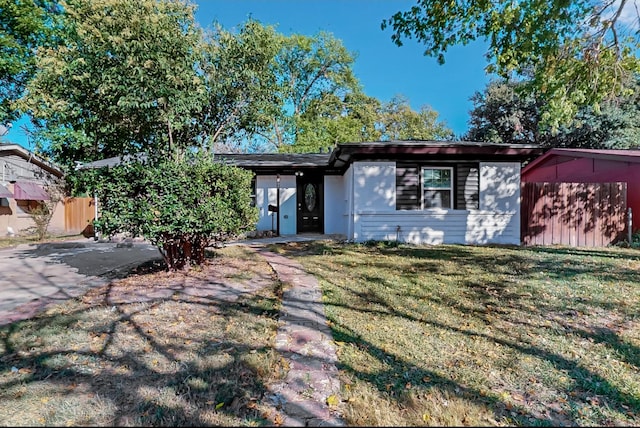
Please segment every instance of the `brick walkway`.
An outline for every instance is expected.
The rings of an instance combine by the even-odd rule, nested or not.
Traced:
[[[345,426],[344,422],[336,411],[327,405],[327,398],[333,395],[338,396],[340,387],[336,365],[337,357],[330,330],[327,326],[321,292],[316,278],[306,273],[299,263],[261,248],[256,248],[273,268],[284,287],[280,317],[280,324],[276,338],[276,349],[289,363],[289,372],[283,381],[271,387],[271,401],[285,414],[283,426]]]

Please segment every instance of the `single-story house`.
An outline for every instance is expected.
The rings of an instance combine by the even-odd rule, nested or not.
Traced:
[[[390,240],[421,244],[458,243],[465,244],[520,244],[520,174],[522,165],[543,152],[538,146],[493,144],[466,142],[407,141],[337,144],[330,153],[307,154],[217,154],[217,158],[255,173],[254,189],[255,203],[259,210],[258,230],[274,230],[285,236],[306,233],[339,234],[352,241]]]
[[[573,149],[551,149],[527,165],[522,172],[522,182],[573,183],[606,183],[621,182],[626,183],[626,206],[632,210],[632,232],[640,230],[640,150]]]
[[[543,153],[539,146],[460,142],[420,141],[388,141],[338,144],[328,153],[282,153],[214,154],[214,159],[255,172],[253,196],[260,213],[256,231],[273,231],[285,236],[308,233],[342,235],[351,241],[392,240],[420,244],[459,243],[464,244],[520,244],[520,176],[522,164]],[[123,161],[117,157],[84,164],[79,168],[96,168],[115,165]]]
[[[45,189],[53,177],[61,178],[63,174],[60,169],[17,144],[6,144],[0,143],[0,166],[2,170],[0,185],[0,235],[10,235],[24,233],[34,225],[30,211],[44,201],[50,200],[50,196]],[[64,202],[59,202],[56,206],[49,227],[50,232],[61,232],[65,230]]]

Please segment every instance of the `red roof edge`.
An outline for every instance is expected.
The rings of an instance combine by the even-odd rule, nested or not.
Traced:
[[[635,162],[640,163],[640,150],[627,150],[605,149],[582,149],[560,148],[553,148],[529,163],[522,169],[522,174],[526,174],[531,170],[535,169],[539,165],[545,162],[550,158],[554,156],[571,156],[583,158],[592,158],[618,161],[625,162]]]

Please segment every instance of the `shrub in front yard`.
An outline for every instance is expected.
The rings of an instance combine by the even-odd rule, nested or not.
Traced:
[[[222,242],[254,228],[257,220],[257,209],[251,206],[251,172],[216,162],[204,155],[196,155],[180,161],[166,160],[153,165],[135,162],[101,170],[96,181],[96,191],[100,201],[99,219],[94,223],[97,230],[106,236],[124,232],[134,236],[143,236],[159,248],[170,270],[176,270],[204,262],[205,248],[216,242]]]

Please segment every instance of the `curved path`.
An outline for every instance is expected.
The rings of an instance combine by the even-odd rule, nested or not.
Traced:
[[[343,426],[344,423],[337,412],[328,406],[327,399],[332,396],[338,397],[340,386],[336,365],[337,359],[331,332],[327,324],[320,288],[316,278],[306,273],[299,263],[261,248],[257,249],[273,268],[284,287],[279,320],[280,324],[276,338],[276,349],[289,363],[289,372],[282,382],[271,386],[271,400],[285,415],[283,426]]]

